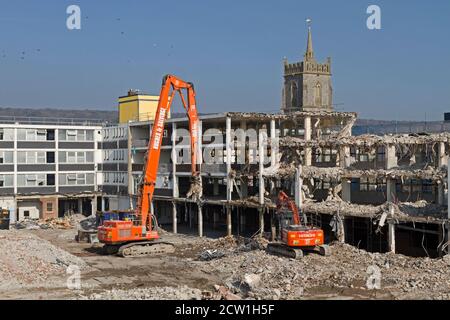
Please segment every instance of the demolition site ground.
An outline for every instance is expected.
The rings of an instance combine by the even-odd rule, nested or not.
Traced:
[[[2,255],[0,262],[0,299],[226,299],[230,300],[237,299],[450,299],[450,263],[447,259],[413,258],[397,254],[370,253],[343,243],[332,243],[332,256],[326,257],[311,253],[299,260],[270,255],[263,251],[268,242],[263,239],[249,239],[230,237],[215,239],[163,232],[164,239],[176,245],[175,253],[163,256],[132,258],[102,255],[101,246],[75,242],[76,229],[50,229],[0,230],[0,248]],[[74,267],[80,269],[80,287],[69,289],[67,283],[73,283]]]

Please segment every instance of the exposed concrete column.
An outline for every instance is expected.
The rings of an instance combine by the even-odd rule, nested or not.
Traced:
[[[172,164],[172,194],[173,198],[179,198],[178,178],[176,173],[177,159],[176,140],[177,142],[177,125],[176,123],[172,123],[172,148],[171,152]],[[177,206],[175,202],[172,202],[172,213],[173,233],[177,235]]]
[[[304,137],[305,141],[310,141],[311,139],[312,134],[311,129],[311,117],[307,116],[304,120]],[[311,166],[312,162],[312,151],[310,147],[305,147],[304,151],[305,153],[305,165],[307,166]]]
[[[270,122],[270,128],[271,148],[271,166],[273,167],[277,164],[278,148],[278,140],[276,134],[276,124],[274,119],[273,118]]]
[[[351,181],[348,179],[347,178],[343,178],[341,183],[342,185],[342,200],[346,202],[351,203]]]
[[[389,252],[395,253],[396,252],[395,237],[395,225],[393,221],[389,221],[388,224],[388,246]],[[392,216],[393,216],[395,212],[394,211],[394,207],[391,205],[389,209],[391,217]]]
[[[243,181],[240,186],[240,190],[242,195],[242,198],[246,198],[248,195],[248,179],[247,177],[243,177],[242,176],[241,181]],[[245,140],[241,142],[244,143],[244,147],[243,145],[244,151],[244,155],[245,163],[249,163],[249,148],[247,148],[246,142]],[[247,122],[244,120],[242,120],[240,124],[240,129],[246,131],[247,129]]]
[[[264,136],[263,132],[259,132],[259,142],[258,140],[259,148],[258,154],[259,166],[259,202],[260,206],[259,213],[259,218],[260,236],[263,236],[264,230],[264,215],[265,193],[265,186],[263,174],[264,172]]]
[[[339,165],[341,168],[345,168],[348,167],[349,162],[348,160],[350,157],[350,147],[348,146],[341,146],[339,149]]]
[[[258,140],[259,148],[258,154],[259,166],[259,203],[262,207],[264,205],[264,201],[265,187],[263,174],[264,172],[264,136],[262,132],[260,132],[259,135],[259,142]]]
[[[198,204],[198,233],[199,237],[203,237],[203,218],[202,205],[200,204]]]
[[[447,165],[448,159],[448,157],[445,152],[445,144],[444,142],[440,142],[438,145],[438,167],[441,168],[442,168]]]
[[[340,231],[338,235],[337,236],[338,239],[337,240],[341,243],[345,243],[345,217],[341,216],[340,215],[339,225],[339,229]]]
[[[392,178],[387,178],[386,180],[387,190],[386,188],[387,196],[387,202],[395,202],[396,198],[397,198],[396,191],[396,180]]]
[[[398,166],[395,145],[385,145],[385,167],[386,169],[390,169],[394,168]]]
[[[177,234],[177,206],[175,202],[172,202],[172,213],[173,229],[173,233],[176,234]]]
[[[233,148],[231,138],[231,118],[227,116],[226,121],[226,161],[227,175],[226,179],[227,183],[227,201],[231,201],[233,188],[232,182],[230,177],[231,169],[232,152]]]
[[[227,224],[227,234],[228,236],[232,236],[232,210],[230,206],[227,206]]]
[[[302,192],[303,180],[301,177],[302,171],[302,167],[301,165],[296,169],[295,182],[295,202],[298,208],[301,210],[303,202]]]
[[[261,238],[264,234],[264,208],[260,208],[259,211],[259,222],[260,234]]]
[[[395,145],[385,145],[385,167],[386,169],[390,169],[394,168],[398,166],[396,152]],[[386,188],[387,194],[387,202],[395,202],[397,196],[396,195],[396,180],[388,177],[386,180],[387,190]]]
[[[395,224],[393,223],[389,223],[388,226],[389,231],[388,232],[388,238],[389,252],[394,253],[396,252],[395,237]]]
[[[172,123],[172,150],[171,154],[172,160],[172,168],[173,188],[173,195],[174,199],[179,197],[178,178],[176,173],[177,159],[177,151],[176,147],[177,135],[177,127],[176,123]]]
[[[94,195],[94,196],[91,201],[91,216],[95,216],[97,211],[97,195]]]

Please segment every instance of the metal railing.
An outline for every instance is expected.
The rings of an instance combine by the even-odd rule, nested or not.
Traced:
[[[388,134],[398,134],[421,133],[433,133],[450,132],[450,122],[440,121],[432,121],[428,122],[395,122],[391,123],[370,125],[370,124],[365,125],[363,124],[359,125],[355,125],[352,130],[352,135],[371,134],[379,135]]]

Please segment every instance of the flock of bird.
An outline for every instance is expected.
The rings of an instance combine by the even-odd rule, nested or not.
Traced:
[[[19,54],[19,59],[22,60],[26,60],[27,54],[29,55],[32,53],[28,52],[28,53],[25,51],[21,51]],[[7,59],[8,57],[8,55],[5,49],[1,49],[1,51],[0,55],[2,59]],[[36,49],[35,49],[33,53],[40,53],[42,49],[38,48]],[[120,31],[120,33],[123,37],[125,35],[125,31]],[[157,48],[158,46],[155,42],[152,47]],[[170,45],[170,50],[174,49],[174,45]],[[121,18],[116,18],[116,21],[120,22],[121,20]],[[167,56],[171,56],[171,52],[169,52],[168,51]],[[88,20],[89,20],[89,17],[87,16],[83,19]],[[131,63],[132,61],[128,59],[128,63]]]

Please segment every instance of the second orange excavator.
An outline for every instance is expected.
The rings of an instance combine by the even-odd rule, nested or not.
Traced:
[[[322,229],[312,226],[308,226],[303,222],[301,221],[298,208],[292,199],[283,191],[281,191],[278,196],[276,213],[279,221],[279,229],[281,236],[278,242],[272,242],[268,244],[267,251],[270,253],[284,256],[296,259],[303,257],[304,251],[315,251],[322,255],[327,256],[331,254],[330,247],[324,243],[324,233]]]
[[[198,186],[201,182],[200,173],[197,162],[198,118],[194,88],[192,83],[184,81],[172,75],[166,75],[163,80],[160,97],[148,147],[142,181],[139,186],[137,203],[135,212],[128,221],[114,220],[105,221],[98,229],[98,240],[104,244],[105,252],[111,254],[116,253],[122,257],[139,256],[161,253],[169,253],[174,251],[174,245],[160,240],[156,218],[155,214],[150,210],[156,182],[165,122],[176,93],[180,95],[182,103],[187,115],[189,122],[191,157],[191,166],[192,174],[191,189],[202,190]],[[196,198],[202,195],[195,194]]]

